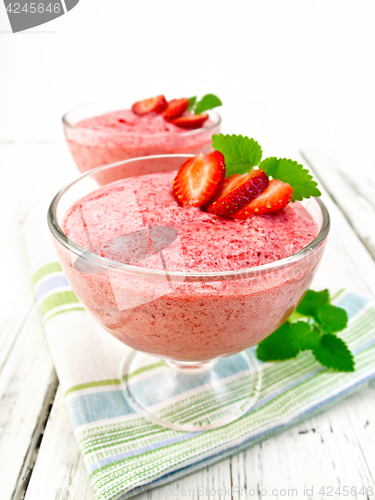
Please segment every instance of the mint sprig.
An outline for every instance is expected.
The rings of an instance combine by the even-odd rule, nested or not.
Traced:
[[[308,170],[303,168],[303,166],[292,160],[283,158],[269,157],[264,160],[259,164],[259,168],[264,170],[267,175],[280,180],[292,186],[293,190],[292,201],[301,200],[304,198],[309,198],[312,196],[320,196],[321,193],[317,187],[317,183],[313,179]]]
[[[239,135],[214,135],[212,137],[212,145],[215,150],[219,151],[224,155],[226,167],[226,176],[228,177],[234,173],[242,174],[250,171],[253,167],[258,165],[262,157],[262,149],[258,142],[253,139]]]
[[[222,105],[222,101],[214,94],[206,94],[201,100],[197,102],[197,98],[196,96],[189,98],[189,104],[188,109],[193,110],[196,115],[201,114],[206,111],[220,106]]]
[[[334,334],[347,327],[348,317],[345,310],[331,304],[328,290],[317,292],[309,290],[306,294],[294,313],[273,333],[259,344],[257,348],[257,355],[260,360],[268,361],[284,360],[294,358],[302,351],[311,350],[318,361],[324,366],[341,371],[349,372],[354,371],[354,359],[345,342]]]
[[[214,149],[219,151],[224,155],[226,167],[226,176],[228,177],[234,174],[243,174],[249,172],[253,167],[257,166],[265,172],[267,176],[277,179],[289,184],[293,189],[292,201],[300,200],[314,196],[320,196],[321,194],[309,171],[295,161],[289,159],[272,157],[267,158],[262,161],[262,148],[255,140],[241,135],[225,135],[221,134],[212,136],[212,145]]]
[[[297,312],[302,315],[308,316],[312,316],[315,310],[321,306],[328,304],[330,301],[330,297],[328,289],[318,292],[312,290],[308,290],[305,295],[303,299],[300,303],[297,308]]]
[[[194,96],[190,98],[188,98],[189,102],[189,104],[188,109],[192,109],[193,108],[197,98],[198,97]]]

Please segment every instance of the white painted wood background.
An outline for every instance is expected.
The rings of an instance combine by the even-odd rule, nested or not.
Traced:
[[[43,200],[50,200],[61,186],[78,175],[63,143],[0,143],[0,235],[0,258],[2,263],[0,299],[0,500],[95,500],[78,450],[45,338],[31,283],[23,241],[22,222],[29,207]],[[317,417],[219,463],[171,484],[173,494],[168,497],[164,487],[137,496],[136,500],[150,500],[196,498],[207,499],[232,497],[204,493],[198,497],[198,488],[217,489],[234,487],[263,490],[263,494],[247,496],[234,492],[232,498],[290,498],[281,489],[297,488],[299,498],[342,498],[343,494],[321,495],[318,491],[324,486],[357,488],[375,486],[375,381]],[[272,155],[287,155],[308,165],[319,182],[332,218],[330,241],[316,280],[324,287],[347,287],[375,298],[375,182],[372,174],[375,169],[375,155],[269,150]],[[313,488],[313,496],[304,496],[303,487]],[[366,495],[350,495],[346,498],[366,499]]]

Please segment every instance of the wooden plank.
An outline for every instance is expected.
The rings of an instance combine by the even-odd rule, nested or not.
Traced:
[[[87,500],[96,500],[79,450],[77,445],[64,401],[63,394],[59,387],[48,421],[35,465],[27,491],[25,500],[39,500],[43,499],[54,500],[82,499]]]
[[[345,215],[335,201],[335,197],[332,193],[334,189],[331,183],[325,185],[321,174],[324,169],[316,164],[307,163],[305,156],[295,151],[274,150],[270,151],[266,150],[264,156],[272,155],[280,157],[284,156],[292,158],[305,165],[312,173],[317,181],[322,192],[322,199],[328,208],[331,218],[331,230],[329,235],[328,244],[317,275],[316,283],[333,288],[348,287],[358,292],[375,298],[375,265],[372,256],[361,240],[357,233],[357,228],[349,223]]]
[[[16,500],[21,497],[29,479],[29,475],[36,457],[36,451],[48,412],[49,406],[52,402],[57,385],[57,380],[42,328],[38,308],[35,303],[19,331],[9,355],[2,368],[0,382],[0,472],[1,498],[5,500]]]
[[[322,182],[331,193],[336,202],[371,254],[375,258],[375,156],[370,154],[338,153],[325,153],[311,150],[303,151],[304,157],[319,176]]]
[[[0,213],[4,215],[0,219],[0,228],[1,236],[0,254],[1,262],[8,263],[2,267],[2,285],[0,289],[0,302],[2,306],[0,310],[0,375],[3,366],[9,356],[18,333],[30,312],[34,299],[31,282],[25,282],[24,286],[15,287],[14,283],[22,283],[28,269],[20,228],[12,211],[7,207],[7,193],[12,190],[6,189],[0,199]],[[9,144],[0,144],[0,162],[2,185],[10,185],[5,183],[5,175],[6,167],[10,162],[14,147]],[[16,199],[16,193],[12,192],[12,199]]]
[[[29,208],[37,203],[50,202],[59,189],[69,181],[77,177],[78,173],[66,147],[63,143],[21,143],[5,145],[0,149],[0,158],[4,158],[1,173],[2,185],[7,186],[7,190],[3,190],[0,205],[7,217],[2,218],[0,228],[5,227],[11,229],[13,220],[17,224],[16,233],[22,240],[23,236],[21,225]]]
[[[246,451],[233,459],[233,483],[253,490],[257,488],[267,490],[267,494],[263,494],[261,498],[270,496],[277,499],[285,498],[285,491],[297,490],[298,494],[293,495],[298,498],[305,498],[304,488],[313,488],[313,500],[324,497],[318,494],[322,487],[332,487],[334,493],[339,486],[355,487],[359,490],[363,486],[374,486],[374,477],[371,468],[375,459],[373,448],[374,444],[374,435],[366,426],[365,416],[369,417],[374,412],[374,389],[369,388],[354,395],[346,401],[334,407],[330,410],[297,426],[282,434],[266,441],[257,447]],[[370,439],[364,454],[363,439]],[[354,408],[360,408],[359,412],[354,416]],[[332,498],[340,498],[336,492]],[[233,495],[238,500],[240,495]]]
[[[0,289],[0,409],[0,479],[2,500],[21,498],[28,483],[47,416],[57,385],[57,379],[46,341],[34,295],[25,251],[22,226],[23,215],[34,202],[44,196],[52,196],[47,187],[46,182],[55,192],[60,186],[61,178],[67,176],[65,171],[57,172],[54,176],[58,185],[54,185],[45,173],[53,165],[57,168],[58,162],[50,162],[62,146],[51,145],[45,149],[29,144],[0,144],[1,184],[7,188],[3,189],[0,201],[0,226],[1,236],[0,257],[2,264],[2,285]],[[47,148],[49,152],[49,157],[44,154]]]

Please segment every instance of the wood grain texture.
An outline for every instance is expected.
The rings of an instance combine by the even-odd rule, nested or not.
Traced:
[[[2,264],[0,295],[1,306],[0,311],[0,482],[1,500],[17,500],[22,497],[27,486],[37,453],[46,420],[57,386],[57,380],[52,360],[50,356],[32,286],[23,237],[22,222],[28,208],[46,196],[52,197],[52,190],[57,191],[67,174],[64,170],[57,171],[58,164],[55,160],[57,152],[55,145],[39,147],[32,144],[4,144],[0,146],[1,186],[7,186],[0,198],[0,230],[1,234],[0,257]],[[54,160],[55,172],[50,171]],[[63,157],[60,147],[59,158]]]
[[[374,259],[369,250],[363,243],[358,233],[357,226],[350,223],[347,218],[335,201],[335,189],[330,182],[327,184],[321,180],[321,174],[324,169],[319,161],[307,165],[319,182],[319,186],[322,192],[322,198],[328,208],[331,218],[331,229],[328,244],[318,274],[318,280],[330,286],[337,288],[345,287],[375,298],[375,264]],[[372,237],[375,238],[375,226],[370,224],[369,229],[372,233]],[[303,157],[301,157],[302,163],[307,164]]]
[[[48,421],[38,455],[25,498],[25,500],[66,500],[70,499],[85,500],[96,500],[77,444],[65,405],[62,391],[58,389],[54,403]]]
[[[35,436],[43,432],[43,422],[47,414],[46,403],[54,391],[53,369],[45,343],[43,330],[33,299],[23,243],[21,223],[29,207],[42,199],[50,199],[61,186],[76,174],[64,144],[23,144],[0,146],[0,165],[5,163],[14,170],[5,169],[1,175],[7,186],[11,184],[15,169],[22,179],[4,204],[10,217],[0,221],[0,228],[6,236],[6,244],[0,251],[0,257],[8,259],[15,271],[5,270],[7,293],[1,288],[0,297],[5,305],[0,312],[0,397],[8,404],[0,407],[0,474],[1,500],[15,499],[14,490],[22,497],[22,488],[29,479],[27,473],[38,451],[37,459],[27,487],[26,500],[94,500],[94,496],[82,462],[65,407],[62,394],[58,390],[39,449]],[[298,489],[298,498],[324,498],[318,493],[321,486],[374,486],[375,450],[374,416],[375,412],[375,383],[321,414],[300,425],[219,463],[170,484],[170,490],[161,487],[137,496],[137,500],[149,500],[197,498],[206,499],[243,498],[241,488],[263,491],[248,498],[269,498],[273,488],[279,492],[271,498],[285,498],[280,489]],[[350,172],[355,162],[339,155],[305,152],[303,157],[297,153],[271,150],[268,154],[291,157],[306,163],[307,158],[323,188],[323,197],[333,218],[329,243],[316,280],[322,286],[338,288],[345,286],[375,298],[375,268],[372,246],[375,234],[370,223],[364,224],[350,213],[353,206],[360,215],[359,207],[373,207],[371,180],[363,185],[355,180]],[[349,179],[344,196],[332,182],[344,175]],[[235,489],[232,496],[208,493],[224,488],[226,492],[232,485]],[[313,497],[303,495],[303,487],[315,488]],[[371,157],[362,156],[362,165],[372,161]],[[352,193],[356,193],[344,208],[345,198]]]
[[[303,153],[304,157],[317,173],[325,187],[330,190],[332,196],[374,259],[375,256],[375,155],[347,153],[333,153],[327,154],[317,151],[308,150]]]
[[[37,449],[43,429],[49,406],[52,403],[57,384],[57,380],[41,324],[38,307],[35,303],[21,328],[1,372],[0,383],[0,471],[1,499],[8,500],[21,498],[24,490],[27,486],[29,478],[36,456]]]

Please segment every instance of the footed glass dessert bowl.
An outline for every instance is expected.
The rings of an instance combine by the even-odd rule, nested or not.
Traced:
[[[251,349],[280,326],[297,306],[310,284],[322,257],[329,229],[329,216],[325,206],[317,197],[291,204],[278,215],[255,217],[242,221],[221,218],[194,207],[179,206],[171,191],[175,172],[191,155],[165,155],[132,159],[91,170],[63,189],[53,199],[48,212],[48,221],[59,260],[70,284],[83,305],[104,328],[121,342],[132,348],[119,370],[124,396],[132,407],[146,418],[171,429],[189,431],[206,430],[228,424],[252,409],[260,390],[260,370]]]
[[[78,170],[83,173],[100,166],[132,158],[153,155],[207,152],[211,151],[212,135],[220,132],[221,117],[214,111],[209,112],[209,119],[201,126],[192,130],[188,130],[167,122],[161,114],[151,113],[142,116],[138,116],[124,106],[124,102],[114,100],[99,102],[83,105],[66,113],[62,119],[64,131],[67,143]]]

